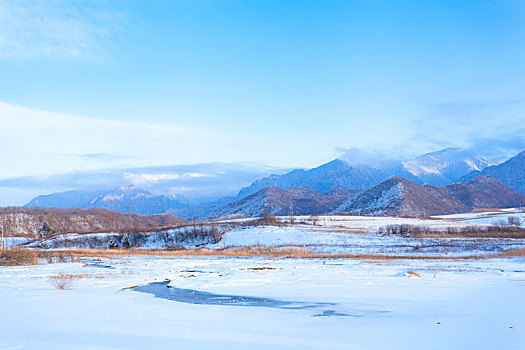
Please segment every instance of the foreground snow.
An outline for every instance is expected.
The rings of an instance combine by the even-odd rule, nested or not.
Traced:
[[[517,259],[504,259],[457,261],[404,261],[376,263],[352,260],[269,260],[261,258],[208,258],[133,257],[120,259],[84,259],[84,263],[69,263],[22,267],[0,267],[0,349],[155,349],[159,348],[196,349],[416,349],[525,349],[525,302],[525,261]],[[213,305],[197,305],[166,300],[124,288],[170,278],[172,286],[207,292],[313,303],[330,303],[332,311],[351,316],[324,316],[315,310]],[[53,287],[47,277],[63,272],[80,275],[72,290],[60,291]],[[408,278],[410,271],[422,278]]]

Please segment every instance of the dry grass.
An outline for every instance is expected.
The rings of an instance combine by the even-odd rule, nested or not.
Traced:
[[[76,280],[88,277],[88,275],[86,274],[79,274],[75,275],[75,274],[60,273],[52,276],[48,276],[51,283],[56,289],[61,290],[71,290]]]
[[[51,251],[47,254],[59,253],[63,257],[67,255],[71,260],[81,257],[90,257],[119,258],[125,256],[161,256],[165,257],[174,256],[207,256],[230,257],[252,257],[257,256],[275,258],[294,258],[317,259],[347,259],[377,261],[410,260],[476,260],[496,257],[515,256],[525,255],[525,249],[521,250],[517,249],[512,252],[508,251],[498,254],[456,256],[392,255],[370,254],[337,254],[315,253],[305,248],[256,246],[251,246],[247,247],[234,247],[219,249],[199,249],[177,250],[173,251],[165,250],[115,250],[117,249],[105,250],[86,249],[80,250],[71,250],[55,252]]]
[[[231,247],[215,249],[200,248],[196,249],[178,250],[154,250],[132,249],[109,249],[105,250],[93,249],[59,250],[61,251],[44,251],[45,255],[48,259],[52,259],[56,256],[62,259],[70,259],[74,260],[79,257],[102,257],[109,258],[121,256],[238,256],[242,257],[255,256],[288,257],[313,257],[314,254],[307,249],[291,247],[287,248],[280,247],[256,246],[250,246],[246,247]]]
[[[172,251],[166,250],[133,250],[135,249],[119,250],[114,249],[108,250],[85,249],[79,250],[44,251],[48,261],[74,261],[81,257],[121,258],[125,256],[156,256],[163,257],[178,256],[182,257],[193,256],[239,257],[252,257],[256,256],[274,258],[292,258],[315,259],[345,259],[375,261],[418,260],[476,260],[500,257],[514,257],[525,256],[525,248],[507,250],[503,252],[494,254],[455,256],[415,255],[393,255],[371,254],[337,254],[315,253],[305,248],[285,247],[250,246],[248,247],[234,247],[219,249],[199,249],[177,250]],[[30,264],[36,264],[37,260],[33,260]]]
[[[37,253],[31,250],[27,249],[4,249],[0,251],[0,266],[11,266],[30,265],[34,265],[38,264],[38,257]]]
[[[510,249],[500,253],[498,256],[503,257],[525,257],[525,248],[518,248],[516,249]]]
[[[408,271],[406,274],[407,278],[421,278],[421,276],[419,274],[412,271]]]

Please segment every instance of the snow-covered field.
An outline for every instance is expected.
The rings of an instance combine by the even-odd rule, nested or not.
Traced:
[[[507,221],[510,218],[519,218],[521,221],[521,226],[525,228],[525,211],[519,209],[513,208],[503,209],[496,211],[490,211],[478,213],[471,213],[459,214],[443,216],[439,216],[435,217],[443,220],[455,221],[456,223],[460,223],[472,225],[497,225]]]
[[[525,349],[525,261],[518,258],[453,261],[409,260],[376,263],[357,260],[329,259],[200,258],[166,257],[125,257],[110,259],[83,258],[83,262],[66,263],[21,267],[0,267],[0,349],[153,349],[166,348],[189,349],[503,349]],[[223,305],[217,298],[218,305],[179,302],[124,288],[170,278],[170,286],[201,292],[273,299],[274,303],[258,306]],[[48,277],[59,273],[79,275],[70,290],[56,290]],[[294,301],[295,308],[273,307]]]
[[[387,236],[373,233],[363,234],[349,232],[313,230],[306,228],[267,226],[258,226],[233,230],[226,233],[218,244],[206,245],[211,248],[217,248],[245,246],[269,246],[290,247],[301,247],[313,253],[336,254],[370,254],[424,256],[454,256],[477,255],[491,253],[498,253],[508,249],[525,248],[525,239],[477,238],[414,238],[394,236]]]
[[[30,241],[32,240],[28,237],[4,237],[3,239],[4,247],[9,248],[11,248],[16,246],[19,244],[25,243]]]
[[[521,226],[525,228],[525,211],[515,208],[511,208],[494,211],[490,211],[478,213],[469,213],[438,216],[427,218],[380,217],[378,216],[339,216],[337,215],[316,217],[318,226],[352,230],[356,232],[364,233],[371,233],[376,232],[380,228],[387,225],[397,225],[402,224],[427,227],[431,229],[462,228],[468,226],[476,225],[480,226],[495,225],[507,221],[509,217],[518,218],[522,219]],[[311,222],[312,217],[306,216],[293,217],[296,221]],[[290,217],[285,217],[286,222],[290,220]]]

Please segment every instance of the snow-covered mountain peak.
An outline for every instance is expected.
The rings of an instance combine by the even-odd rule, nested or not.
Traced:
[[[453,182],[468,173],[475,170],[481,170],[493,164],[488,160],[470,151],[459,148],[448,148],[439,151],[428,153],[410,160],[402,162],[404,168],[411,174],[420,178],[426,183],[443,184]]]

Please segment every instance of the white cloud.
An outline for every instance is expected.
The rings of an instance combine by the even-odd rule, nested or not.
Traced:
[[[112,2],[97,0],[76,1],[56,0],[1,0],[0,5],[0,59],[24,59],[41,57],[64,58],[93,58],[107,50],[112,48],[114,42],[126,17],[123,13],[112,6]]]
[[[209,177],[209,174],[195,173],[170,174],[166,173],[156,174],[147,174],[143,173],[137,174],[131,173],[127,173],[123,175],[127,180],[136,185],[151,182],[158,182],[174,180],[178,180],[192,178]]]
[[[105,167],[143,166],[157,164],[192,163],[209,160],[214,151],[221,149],[221,142],[217,135],[213,132],[165,123],[161,124],[133,121],[120,121],[89,118],[41,111],[0,103],[0,154],[2,158],[0,178],[23,175],[40,175],[62,173],[66,171],[95,169]]]

